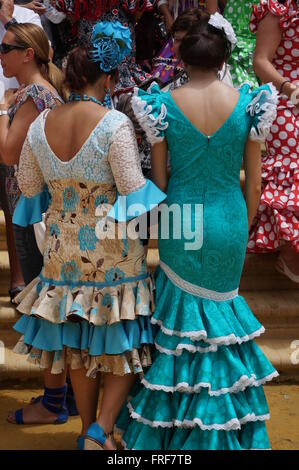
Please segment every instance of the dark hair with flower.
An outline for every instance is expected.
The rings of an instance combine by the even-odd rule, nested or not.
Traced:
[[[108,72],[116,69],[119,64],[123,61],[125,57],[129,55],[132,49],[132,43],[129,28],[124,26],[118,21],[112,22],[105,21],[97,23],[94,27],[92,35],[92,49],[90,53],[90,56],[93,62],[99,63],[101,71]]]

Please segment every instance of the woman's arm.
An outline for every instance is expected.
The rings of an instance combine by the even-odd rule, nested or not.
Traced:
[[[166,138],[162,142],[158,143],[151,147],[151,158],[152,174],[152,178],[155,184],[164,192],[166,191],[168,183],[168,177],[169,179],[167,168],[167,162],[168,152]]]
[[[9,124],[9,117],[6,115],[0,117],[0,153],[2,161],[7,165],[11,165],[18,164],[21,151],[30,125],[36,118],[39,114],[35,105],[31,99],[27,99],[25,103],[17,111],[11,124]],[[8,110],[8,104],[0,104],[0,110]]]
[[[275,68],[272,63],[273,59],[280,44],[282,36],[279,24],[279,18],[270,13],[269,12],[259,24],[256,36],[256,46],[253,63],[253,70],[263,83],[272,82],[279,92],[281,87],[286,80]],[[296,86],[290,83],[286,83],[283,87],[283,91],[289,98],[296,87]]]
[[[170,11],[168,1],[166,0],[160,0],[158,3],[158,7],[159,11],[163,17],[167,31],[170,32],[174,20]]]
[[[210,14],[214,14],[218,9],[218,0],[206,0],[206,6],[207,10]]]
[[[253,141],[248,138],[245,148],[244,157],[245,183],[245,199],[247,208],[248,216],[248,227],[250,227],[256,214],[260,199],[261,191],[261,152],[260,143]]]

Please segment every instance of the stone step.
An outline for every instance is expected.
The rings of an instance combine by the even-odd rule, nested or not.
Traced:
[[[7,295],[10,284],[10,273],[9,260],[8,253],[9,252],[1,250],[3,251],[0,251],[0,296]]]
[[[244,291],[285,290],[299,290],[299,285],[280,273],[275,268],[278,253],[270,253],[268,254],[246,254],[244,266],[240,284],[240,290]],[[147,258],[147,263],[152,272],[159,263],[159,255],[156,240],[150,240]]]
[[[240,284],[240,289],[243,290],[287,290],[285,289],[295,290],[299,290],[299,285],[277,271],[275,265],[277,261],[278,253],[273,253],[265,254],[259,253],[261,254],[246,254],[244,266]]]

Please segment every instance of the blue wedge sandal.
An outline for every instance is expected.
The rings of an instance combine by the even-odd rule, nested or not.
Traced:
[[[108,438],[112,438],[113,440],[113,432],[112,432],[106,435],[103,429],[99,424],[95,422],[90,425],[85,436],[84,437],[84,450],[108,450],[103,447],[105,443]]]
[[[52,424],[63,424],[67,422],[68,418],[68,411],[65,405],[66,399],[66,385],[59,388],[49,388],[45,387],[44,391],[44,395],[36,398],[31,401],[31,404],[35,404],[41,401],[43,406],[49,411],[57,415],[57,419]],[[23,418],[23,407],[15,412],[15,424],[31,424],[33,423],[24,423]],[[34,423],[35,424],[39,423]]]

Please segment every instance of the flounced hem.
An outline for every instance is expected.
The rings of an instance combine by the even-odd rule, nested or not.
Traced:
[[[251,334],[240,337],[236,336],[235,334],[231,334],[226,336],[212,338],[208,338],[206,330],[196,331],[189,331],[183,332],[169,329],[164,327],[161,320],[157,320],[152,317],[151,322],[153,325],[157,324],[165,334],[170,336],[174,335],[178,336],[182,338],[186,337],[196,341],[200,341],[201,340],[209,344],[221,346],[222,345],[242,344],[242,343],[250,341],[259,336],[265,332],[265,328],[263,327]]]
[[[139,374],[143,376],[145,368],[151,366],[151,357],[149,345],[144,345],[139,350],[135,349],[126,352],[120,355],[110,355],[90,356],[87,351],[68,348],[64,347],[62,351],[43,351],[33,348],[30,351],[28,362],[37,365],[42,369],[49,369],[52,374],[60,374],[69,367],[75,370],[85,368],[87,377],[95,378],[98,372],[102,372],[111,373],[115,375],[122,376],[129,374]]]
[[[253,423],[249,423],[242,427],[241,431],[232,431],[228,433],[224,431],[217,431],[213,430],[208,432],[203,431],[199,428],[187,429],[177,428],[173,430],[166,430],[162,428],[154,429],[147,427],[142,424],[134,422],[130,425],[128,431],[115,425],[114,430],[121,438],[121,442],[124,450],[271,450],[270,444],[268,438],[265,423],[257,421]],[[128,441],[135,446],[128,446]]]
[[[232,430],[241,429],[241,425],[251,422],[269,419],[269,412],[264,392],[262,387],[250,387],[243,391],[236,393],[228,393],[217,396],[210,396],[206,387],[202,389],[200,394],[194,394],[175,392],[172,394],[161,391],[153,391],[137,384],[132,392],[133,398],[128,398],[127,407],[131,418],[151,427],[180,428],[190,428],[198,426],[203,430]],[[124,419],[127,421],[125,409],[123,410],[118,419],[118,423],[122,423]]]
[[[168,349],[163,347],[156,342],[155,341],[155,346],[157,350],[161,353],[163,353],[169,355],[181,356],[184,350],[188,351],[191,353],[201,352],[202,354],[212,352],[216,352],[218,348],[217,345],[211,345],[207,347],[200,347],[194,346],[191,344],[178,344],[175,350],[171,349]]]
[[[118,195],[117,199],[107,216],[116,220],[119,222],[125,222],[148,212],[158,206],[167,196],[167,195],[158,188],[154,183],[147,179],[145,185],[137,190],[127,195]]]
[[[71,318],[73,319],[84,320],[95,326],[112,325],[122,320],[134,320],[140,316],[150,316],[154,308],[153,289],[153,285],[151,277],[144,279],[101,288],[90,286],[79,286],[55,285],[37,278],[32,281],[15,299],[19,303],[17,310],[21,313],[27,315],[34,315],[55,324],[60,324],[64,323]]]
[[[50,197],[47,186],[45,186],[44,190],[40,193],[33,197],[28,198],[21,194],[13,214],[13,223],[20,226],[25,227],[42,221],[42,214],[46,212],[49,205]]]
[[[299,193],[299,172],[296,170],[291,170],[292,175],[280,172],[280,168],[273,168],[266,177],[267,182],[264,186],[257,214],[251,228],[249,240],[247,246],[247,252],[254,252],[258,251],[271,252],[278,250],[282,240],[290,243],[295,251],[299,252],[299,209],[296,203]],[[281,186],[281,181],[288,182],[288,186]],[[282,179],[278,182],[276,177],[282,175]]]
[[[247,415],[240,419],[235,418],[229,421],[224,424],[219,424],[205,425],[199,418],[195,418],[192,420],[186,420],[181,421],[176,419],[170,422],[160,421],[151,421],[143,417],[134,411],[133,406],[129,403],[127,404],[130,414],[131,418],[142,424],[147,425],[154,428],[158,427],[167,428],[171,428],[175,427],[180,428],[193,428],[197,426],[204,431],[209,431],[214,430],[219,431],[223,431],[240,430],[242,425],[251,422],[263,421],[271,419],[269,414],[267,414],[258,416],[253,413]]]
[[[54,324],[42,319],[36,318],[32,316],[23,315],[14,326],[15,330],[24,336],[24,343],[37,349],[49,351],[62,351],[64,347],[80,350],[87,350],[90,356],[111,355],[117,355],[134,349],[138,349],[144,344],[153,344],[153,337],[149,317],[138,317],[138,319],[130,321],[125,320],[110,326],[105,325],[101,326],[90,325],[87,321],[75,322],[68,321],[62,324]],[[18,351],[23,354],[23,347]]]
[[[217,396],[229,393],[237,393],[253,386],[257,387],[279,375],[262,351],[255,343],[251,341],[241,346],[237,345],[232,345],[229,347],[223,346],[215,352],[204,354],[198,352],[191,354],[186,350],[180,356],[155,353],[152,367],[147,373],[144,379],[143,383],[147,389],[172,393],[176,392],[197,393],[203,388],[208,390],[208,396]]]
[[[161,391],[173,393],[175,392],[194,393],[200,393],[201,388],[207,388],[210,390],[208,392],[210,396],[219,396],[223,394],[230,393],[236,393],[244,391],[247,387],[258,387],[269,381],[274,380],[272,379],[279,376],[277,371],[274,372],[259,380],[257,378],[253,373],[250,378],[246,376],[242,376],[232,387],[211,391],[211,384],[202,382],[195,385],[191,387],[188,383],[183,382],[178,384],[174,387],[153,384],[149,383],[146,379],[142,379],[142,384],[148,389],[155,391]]]
[[[150,323],[158,325],[164,334],[170,336],[176,335],[179,338],[188,338],[194,341],[202,341],[209,345],[222,345],[239,344],[250,341],[264,333],[265,329],[254,316],[243,297],[238,296],[230,300],[217,302],[187,293],[175,285],[166,275],[162,269],[158,266],[156,278],[156,308]]]

